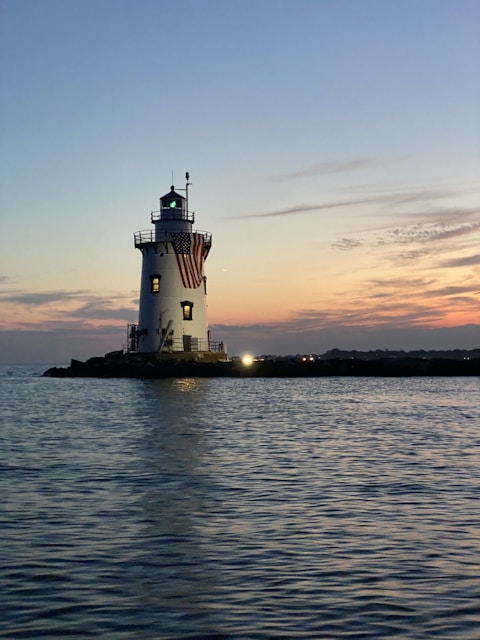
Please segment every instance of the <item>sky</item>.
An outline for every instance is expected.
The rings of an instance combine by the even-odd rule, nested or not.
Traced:
[[[213,233],[213,246],[206,262],[209,325],[213,339],[226,341],[230,355],[322,353],[329,349],[471,349],[480,347],[480,0],[101,0],[0,0],[0,362],[66,363],[124,347],[127,323],[137,322],[141,255],[133,246],[133,233],[150,227],[150,212],[173,184],[183,188],[185,171],[191,172],[190,206],[195,212],[197,229]]]

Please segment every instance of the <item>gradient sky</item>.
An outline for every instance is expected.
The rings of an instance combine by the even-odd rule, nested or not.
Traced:
[[[150,212],[172,183],[181,188],[186,169],[191,175],[190,207],[196,211],[196,228],[213,233],[213,247],[207,261],[209,321],[213,338],[226,340],[231,354],[321,352],[331,348],[447,349],[480,347],[480,0],[101,0],[0,0],[0,159],[1,163],[0,304],[1,362],[62,362],[101,354],[126,344],[126,322],[136,322],[142,254],[133,247],[133,232],[150,227]]]

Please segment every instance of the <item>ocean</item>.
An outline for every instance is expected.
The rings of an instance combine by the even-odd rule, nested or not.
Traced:
[[[180,640],[349,639],[480,639],[480,378],[447,378],[165,379],[161,380],[41,378],[45,366],[0,367],[0,473],[1,505],[0,638],[36,639]]]

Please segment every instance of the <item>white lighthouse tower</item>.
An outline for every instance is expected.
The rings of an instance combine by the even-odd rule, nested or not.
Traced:
[[[210,339],[207,319],[205,262],[212,244],[212,235],[207,232],[193,230],[194,214],[188,210],[189,173],[186,173],[186,188],[178,190],[185,192],[186,197],[181,196],[172,185],[170,192],[160,198],[160,210],[151,213],[151,223],[155,226],[151,230],[134,233],[134,245],[142,252],[142,268],[138,325],[129,325],[129,351],[161,354],[170,358],[195,360],[199,359],[218,360],[226,357],[223,343],[213,343]]]

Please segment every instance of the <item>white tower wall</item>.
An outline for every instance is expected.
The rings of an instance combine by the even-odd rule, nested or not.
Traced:
[[[139,336],[138,350],[142,352],[177,351],[209,351],[205,279],[198,288],[187,288],[183,285],[172,243],[150,243],[141,250],[143,254],[140,297],[138,331],[145,334]],[[188,302],[192,304],[191,320],[184,319],[184,309],[181,302]],[[151,277],[155,275],[160,276],[159,293],[153,293]],[[190,341],[184,340],[184,336],[191,336]]]

